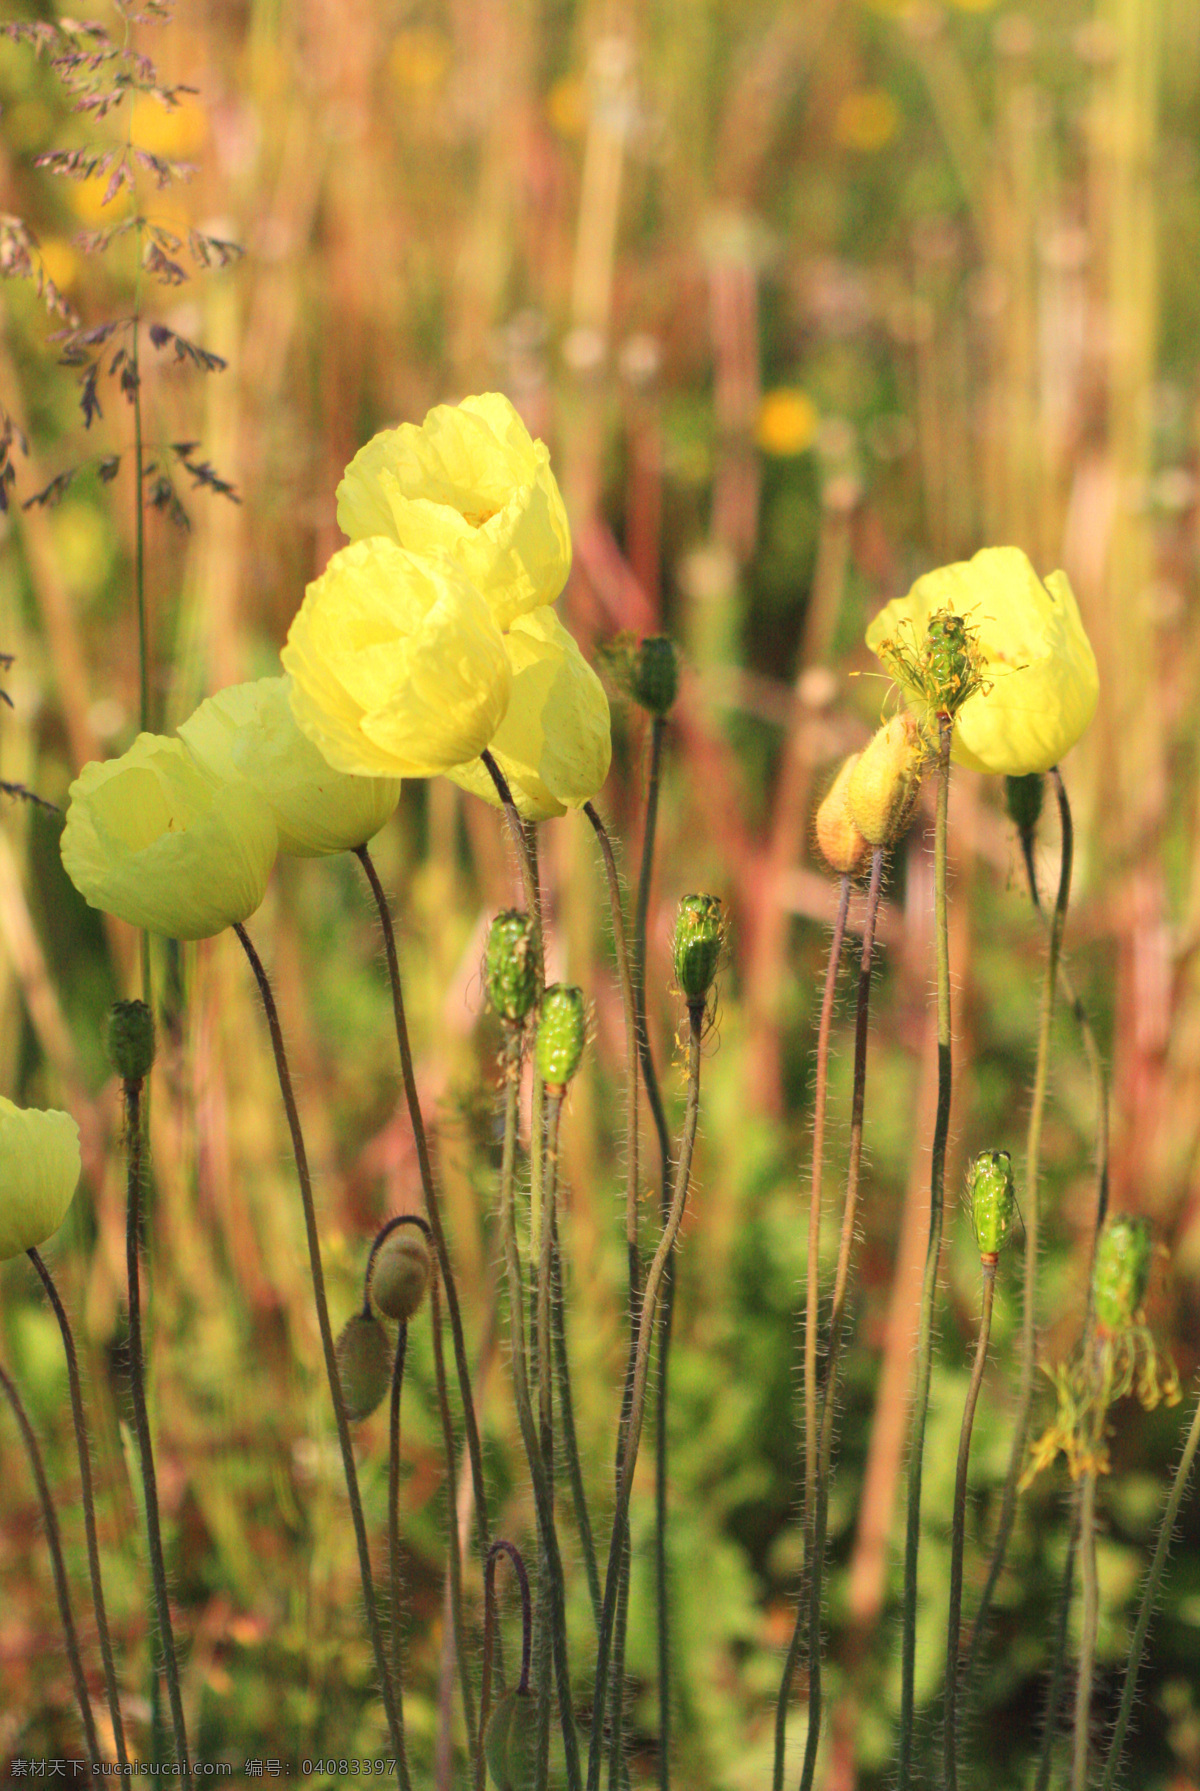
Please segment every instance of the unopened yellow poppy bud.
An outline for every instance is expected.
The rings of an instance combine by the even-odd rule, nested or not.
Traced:
[[[372,1307],[383,1316],[396,1322],[408,1322],[419,1309],[429,1284],[432,1268],[432,1258],[428,1240],[420,1226],[410,1223],[394,1224],[373,1252],[368,1275],[368,1290]]]
[[[60,1226],[72,1201],[80,1173],[79,1129],[69,1115],[60,1111],[24,1110],[0,1096],[0,1262],[43,1244]]]
[[[853,874],[861,868],[871,851],[870,844],[851,816],[848,804],[849,784],[860,755],[852,754],[844,761],[826,795],[817,809],[815,820],[815,832],[819,849],[832,870],[841,874]]]
[[[910,820],[927,754],[915,719],[905,711],[892,717],[862,750],[847,782],[847,804],[852,821],[872,847],[892,845]]]
[[[362,1421],[377,1409],[388,1390],[392,1369],[391,1347],[385,1327],[368,1313],[352,1315],[336,1339],[335,1350],[338,1371],[347,1417],[353,1422]]]

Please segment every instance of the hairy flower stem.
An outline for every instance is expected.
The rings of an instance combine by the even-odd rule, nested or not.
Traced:
[[[528,1573],[519,1551],[505,1539],[496,1539],[489,1549],[484,1572],[484,1631],[482,1677],[479,1719],[479,1743],[476,1756],[474,1791],[484,1791],[485,1771],[484,1740],[491,1708],[491,1690],[498,1623],[495,1589],[496,1568],[501,1555],[507,1556],[518,1578],[522,1609],[522,1646],[521,1675],[516,1689],[519,1695],[528,1695],[532,1630],[531,1601]]]
[[[935,842],[935,924],[937,969],[938,1061],[938,1090],[931,1164],[930,1226],[920,1311],[909,1459],[902,1620],[901,1703],[897,1781],[900,1791],[909,1791],[913,1748],[920,1508],[923,1454],[932,1367],[933,1323],[943,1223],[945,1162],[952,1092],[951,1009],[947,889],[947,842],[952,720],[944,713],[939,716],[939,744]]]
[[[128,1764],[115,1667],[102,1583],[101,1564],[97,1535],[92,1470],[76,1348],[69,1319],[52,1276],[36,1248],[29,1248],[27,1254],[41,1281],[60,1328],[67,1367],[69,1391],[80,1471],[81,1495],[92,1595],[105,1678],[106,1691],[118,1763],[123,1766]]]
[[[1039,1178],[1042,1128],[1049,1069],[1051,1031],[1063,933],[1069,900],[1073,853],[1073,829],[1070,809],[1062,779],[1053,771],[1061,824],[1061,857],[1058,890],[1050,927],[1042,996],[1035,1079],[1027,1135],[1023,1206],[1025,1228],[1024,1299],[1021,1345],[1021,1367],[1015,1427],[991,1557],[969,1644],[967,1677],[974,1672],[998,1578],[1004,1563],[1015,1514],[1017,1490],[1026,1443],[1033,1398],[1036,1363],[1036,1296],[1040,1219]],[[1102,1171],[1100,1205],[1107,1205],[1107,1168]]]
[[[587,1504],[575,1423],[565,1320],[565,1305],[561,1257],[555,1220],[553,1239],[551,1320],[564,1456],[571,1485],[572,1497],[597,1632],[599,1628],[602,1598],[593,1532]]]
[[[155,1467],[145,1388],[145,1370],[140,1297],[140,1206],[143,1178],[142,1079],[128,1079],[124,1081],[127,1163],[127,1217],[126,1246],[128,1289],[128,1339],[129,1387],[143,1488],[148,1549],[162,1659],[173,1726],[176,1763],[188,1771],[189,1759],[162,1543]]]
[[[399,1325],[390,1386],[389,1421],[388,1556],[389,1586],[389,1622],[391,1642],[391,1666],[401,1753],[396,1762],[399,1782],[403,1791],[411,1791],[404,1730],[402,1602],[399,1521],[400,1481],[401,1399],[407,1350],[408,1325],[404,1321]]]
[[[369,1548],[347,1415],[343,1398],[327,1304],[313,1192],[306,1151],[276,1004],[264,967],[242,923],[235,923],[234,929],[247,956],[263,1002],[296,1165],[304,1215],[314,1299],[356,1541],[367,1623],[397,1771],[404,1755],[403,1738],[374,1588]]]
[[[1080,1499],[1080,1531],[1079,1544],[1081,1568],[1082,1606],[1080,1649],[1075,1699],[1071,1791],[1087,1791],[1092,1688],[1099,1605],[1095,1536],[1097,1474],[1094,1466],[1089,1465],[1083,1475]]]
[[[1160,1522],[1154,1553],[1146,1579],[1133,1632],[1118,1711],[1105,1762],[1101,1791],[1114,1791],[1134,1699],[1149,1624],[1157,1599],[1177,1517],[1200,1441],[1200,1400],[1199,1396]]]
[[[972,1374],[964,1409],[957,1465],[952,1526],[952,1547],[945,1683],[944,1738],[945,1791],[957,1791],[957,1712],[967,1489],[972,1429],[985,1368],[991,1325],[997,1265],[995,1258],[984,1257],[981,1262],[982,1300],[980,1326]]]
[[[857,1000],[850,1141],[846,1188],[829,1331],[825,1385],[822,1399],[817,1468],[811,1524],[808,1599],[809,1689],[807,1738],[801,1782],[802,1791],[811,1791],[817,1760],[822,1704],[821,1673],[822,1659],[821,1616],[834,1419],[836,1408],[837,1376],[852,1250],[855,1234],[863,1136],[870,994],[874,940],[882,878],[884,850],[877,848],[873,852],[862,943]],[[819,1206],[819,1159],[812,1194],[813,1203]],[[797,1635],[802,1621],[798,1610]]]
[[[517,809],[508,783],[490,750],[485,749],[481,758],[492,779],[501,803],[521,873],[527,910],[537,924],[540,933],[542,920],[536,866],[524,825]]]
[[[672,1206],[645,1280],[638,1331],[638,1341],[628,1423],[612,1527],[594,1685],[593,1709],[597,1714],[592,1730],[588,1763],[587,1791],[598,1791],[604,1726],[600,1715],[606,1708],[614,1623],[623,1552],[628,1539],[629,1508],[645,1406],[649,1360],[653,1339],[654,1319],[666,1266],[678,1235],[686,1203],[699,1110],[701,1046],[704,1017],[703,1001],[688,1006],[689,1037],[687,1105],[675,1174]]]
[[[474,1700],[467,1652],[462,1591],[462,1565],[455,1497],[458,1475],[452,1415],[450,1409],[443,1343],[438,1278],[433,1276],[430,1285],[430,1304],[437,1398],[443,1433],[449,1505],[448,1518],[448,1563],[454,1642],[473,1775],[475,1770],[476,1724]]]
[[[552,1332],[554,1234],[557,1196],[557,1170],[561,1113],[565,1088],[547,1085],[540,1227],[535,1243],[538,1251],[535,1311],[539,1441],[552,1512],[556,1494],[554,1417],[554,1354]],[[538,1603],[541,1650],[536,1666],[538,1704],[538,1740],[535,1791],[543,1791],[548,1782],[552,1678],[551,1650],[547,1644],[549,1625],[547,1620],[550,1597],[548,1553],[541,1548]]]
[[[94,1771],[98,1771],[101,1757],[71,1606],[58,1525],[41,1455],[30,1421],[14,1384],[4,1369],[0,1366],[0,1383],[10,1403],[28,1453],[41,1507],[51,1559],[56,1592],[67,1652],[84,1729],[89,1761]]]

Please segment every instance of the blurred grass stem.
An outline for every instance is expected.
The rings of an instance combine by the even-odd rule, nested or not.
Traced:
[[[430,1283],[430,1306],[437,1395],[446,1460],[447,1485],[450,1501],[448,1529],[448,1568],[455,1651],[458,1668],[465,1723],[474,1774],[477,1739],[475,1711],[466,1644],[462,1588],[462,1564],[459,1529],[454,1506],[454,1489],[457,1483],[457,1467],[452,1416],[450,1410],[441,1323],[441,1307],[438,1278],[435,1274]]]
[[[946,1652],[944,1731],[944,1768],[946,1791],[957,1791],[957,1704],[962,1603],[966,1507],[971,1439],[975,1414],[985,1369],[993,1309],[997,1264],[993,1257],[981,1260],[982,1301],[980,1325],[972,1374],[964,1407],[957,1464],[952,1525],[950,1592]]]

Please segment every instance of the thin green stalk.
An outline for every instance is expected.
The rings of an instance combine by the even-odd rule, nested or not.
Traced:
[[[540,1229],[536,1242],[538,1253],[535,1316],[539,1434],[542,1463],[552,1512],[556,1494],[553,1408],[554,1374],[552,1327],[554,1230],[557,1189],[558,1142],[564,1087],[547,1086]],[[548,1554],[543,1546],[538,1597],[541,1650],[537,1660],[538,1738],[534,1791],[545,1791],[549,1777],[549,1761],[552,1673],[552,1651],[547,1645],[550,1564]]]
[[[128,1287],[128,1338],[129,1384],[144,1497],[148,1549],[162,1657],[174,1734],[176,1764],[188,1771],[189,1757],[162,1545],[156,1477],[146,1394],[140,1294],[140,1202],[143,1178],[143,1131],[141,1111],[142,1080],[128,1078],[124,1083],[126,1118],[126,1146],[128,1155],[126,1248]]]
[[[602,1598],[593,1535],[582,1472],[574,1414],[567,1340],[562,1267],[555,1215],[552,1268],[552,1324],[555,1365],[563,1439],[563,1451],[572,1491],[572,1497],[596,1626],[598,1631]]]
[[[1082,1597],[1082,1618],[1079,1662],[1075,1701],[1073,1750],[1071,1791],[1087,1791],[1092,1687],[1099,1604],[1095,1538],[1096,1501],[1096,1470],[1089,1465],[1083,1476],[1080,1502],[1080,1550]]]
[[[884,851],[878,847],[873,853],[864,925],[857,999],[850,1143],[846,1187],[829,1332],[825,1386],[823,1395],[809,1565],[809,1681],[808,1726],[801,1782],[802,1791],[811,1791],[817,1760],[822,1704],[821,1670],[822,1664],[821,1619],[829,1489],[838,1368],[852,1250],[855,1234],[863,1136],[870,995],[874,940],[882,878]],[[817,1158],[812,1200],[818,1208],[820,1162]],[[797,1632],[802,1621],[798,1610]]]
[[[1067,1660],[1071,1610],[1079,1536],[1079,1504],[1073,1500],[1069,1534],[1055,1631],[1053,1661],[1033,1791],[1048,1791],[1058,1727],[1059,1713],[1067,1676]]]
[[[484,1630],[482,1679],[474,1791],[484,1791],[485,1771],[484,1741],[491,1709],[491,1688],[498,1624],[495,1584],[496,1566],[501,1555],[507,1556],[518,1578],[522,1608],[522,1655],[521,1674],[516,1690],[521,1696],[528,1695],[532,1629],[530,1587],[527,1571],[519,1551],[505,1539],[497,1539],[489,1549],[484,1572]]]
[[[314,1299],[356,1541],[367,1623],[397,1771],[404,1754],[402,1733],[374,1588],[369,1548],[348,1421],[337,1366],[334,1341],[329,1317],[312,1185],[302,1131],[274,995],[263,965],[242,923],[235,923],[234,929],[247,956],[263,1002],[296,1165],[304,1215]]]
[[[957,1736],[956,1729],[967,1490],[972,1429],[985,1369],[992,1316],[997,1266],[995,1258],[984,1257],[981,1262],[982,1306],[978,1339],[972,1375],[964,1408],[957,1465],[952,1528],[952,1548],[945,1684],[944,1753],[946,1791],[957,1791]]]
[[[704,1016],[704,1003],[689,1003],[688,1093],[683,1132],[676,1167],[672,1207],[645,1280],[629,1416],[611,1536],[595,1676],[593,1706],[596,1715],[589,1748],[587,1791],[598,1791],[601,1765],[604,1710],[607,1704],[609,1668],[623,1546],[627,1538],[630,1500],[644,1413],[650,1352],[653,1340],[654,1318],[666,1265],[677,1238],[686,1202],[699,1110],[701,1044]]]
[[[89,1761],[94,1771],[98,1771],[101,1756],[72,1612],[57,1520],[36,1437],[14,1384],[4,1369],[0,1366],[0,1383],[10,1403],[28,1453],[41,1505],[67,1652],[84,1729]]]
[[[1101,1791],[1114,1791],[1135,1694],[1149,1624],[1158,1595],[1177,1517],[1200,1441],[1200,1401],[1199,1397],[1163,1512],[1154,1553],[1144,1587],[1131,1642],[1118,1712],[1106,1758]]]
[[[70,1322],[54,1281],[37,1248],[29,1248],[27,1254],[41,1281],[60,1328],[67,1365],[69,1392],[80,1472],[81,1496],[93,1602],[105,1677],[106,1691],[118,1761],[123,1767],[128,1763],[115,1667],[102,1583],[101,1563],[97,1535],[93,1481],[77,1354]]]
[[[441,1328],[441,1308],[437,1276],[431,1279],[430,1302],[437,1397],[443,1432],[449,1503],[448,1536],[448,1558],[454,1640],[472,1771],[476,1770],[477,1733],[474,1700],[467,1654],[462,1591],[462,1566],[455,1498],[457,1483],[457,1467],[452,1416],[450,1411]]]
[[[908,1791],[912,1767],[921,1480],[932,1365],[933,1325],[943,1220],[945,1161],[952,1093],[951,1007],[947,891],[947,842],[952,720],[947,714],[939,715],[939,746],[935,844],[935,921],[937,976],[938,1048],[938,1091],[931,1164],[930,1227],[920,1309],[909,1463],[902,1621],[902,1665],[898,1781],[899,1791]]]
[[[481,757],[497,791],[520,868],[528,912],[537,923],[540,934],[542,918],[535,859],[521,818],[506,779],[490,750],[485,749]]]
[[[1062,840],[1059,884],[1049,932],[1047,959],[1043,986],[1034,1087],[1027,1136],[1023,1205],[1025,1229],[1024,1298],[1021,1345],[1021,1367],[1014,1435],[1002,1495],[996,1536],[969,1646],[967,1672],[969,1678],[975,1669],[995,1589],[1005,1558],[1015,1515],[1017,1487],[1024,1455],[1034,1391],[1036,1360],[1036,1303],[1040,1213],[1039,1184],[1041,1137],[1048,1077],[1052,1023],[1062,941],[1069,899],[1073,856],[1073,825],[1065,788],[1055,768],[1054,779],[1059,808]],[[1102,1171],[1100,1205],[1107,1206],[1107,1150]]]
[[[389,1584],[389,1622],[391,1641],[391,1663],[398,1729],[402,1751],[397,1760],[397,1774],[404,1791],[411,1791],[404,1725],[402,1603],[399,1520],[400,1481],[401,1399],[407,1350],[408,1325],[402,1321],[399,1326],[390,1387],[389,1423],[388,1558]]]
[[[851,885],[848,874],[841,878],[837,913],[830,948],[817,1040],[808,1240],[808,1261],[804,1359],[805,1387],[805,1453],[806,1457],[804,1532],[809,1571],[814,1558],[813,1523],[815,1519],[818,1447],[817,1421],[816,1342],[819,1284],[819,1239],[821,1208],[821,1190],[828,1079],[828,1057],[837,978],[848,913]],[[785,1662],[776,1707],[773,1791],[782,1791],[786,1745],[786,1724],[791,1691],[804,1633],[804,1604],[801,1598]]]

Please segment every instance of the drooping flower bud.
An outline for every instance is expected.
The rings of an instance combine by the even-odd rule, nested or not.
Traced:
[[[852,821],[872,847],[887,847],[896,841],[912,816],[927,755],[918,725],[907,710],[890,718],[861,752],[848,781],[847,803]]]
[[[724,937],[722,904],[718,897],[693,893],[681,899],[677,915],[673,952],[676,984],[690,1007],[705,1002],[717,970]]]
[[[347,1417],[354,1422],[364,1419],[377,1409],[388,1389],[392,1367],[390,1343],[384,1327],[371,1316],[360,1313],[351,1317],[341,1331],[335,1346],[338,1371]]]
[[[1093,1278],[1093,1295],[1097,1325],[1109,1333],[1119,1333],[1133,1324],[1146,1295],[1151,1263],[1152,1239],[1149,1224],[1144,1220],[1118,1214],[1108,1219],[1097,1241]]]
[[[537,1701],[532,1693],[516,1688],[498,1700],[489,1718],[484,1737],[484,1756],[496,1791],[531,1791],[535,1781],[537,1749]]]
[[[491,1006],[503,1021],[512,1024],[521,1022],[537,1002],[539,974],[535,921],[523,910],[508,910],[497,915],[490,928],[485,957],[485,985]]]
[[[1022,840],[1033,839],[1042,810],[1044,793],[1044,778],[1042,773],[1035,772],[1019,776],[1007,776],[1005,780],[1006,803],[1009,815]]]
[[[422,1228],[414,1224],[405,1223],[393,1225],[373,1253],[369,1269],[368,1292],[372,1307],[385,1318],[400,1322],[408,1322],[419,1308],[429,1285],[432,1264],[429,1244]]]
[[[575,1074],[582,1056],[586,1035],[586,1009],[582,990],[555,983],[547,988],[542,997],[539,1016],[536,1049],[536,1068],[548,1088],[563,1088]]]
[[[648,636],[640,643],[633,660],[631,671],[631,688],[635,701],[653,716],[664,719],[674,704],[678,689],[679,666],[677,649],[668,636]]]
[[[1005,1246],[1011,1233],[1015,1204],[1015,1194],[1010,1154],[1003,1151],[986,1151],[975,1159],[968,1172],[968,1193],[973,1226],[981,1259],[994,1261]]]
[[[854,753],[844,761],[827,794],[817,809],[815,820],[815,832],[819,849],[832,870],[841,874],[853,874],[861,868],[871,852],[870,843],[859,829],[850,813],[847,799],[850,781],[860,755]]]
[[[148,1075],[155,1058],[155,1029],[151,1010],[143,1000],[129,1000],[116,1002],[108,1013],[107,1050],[110,1063],[122,1081],[141,1081]]]

